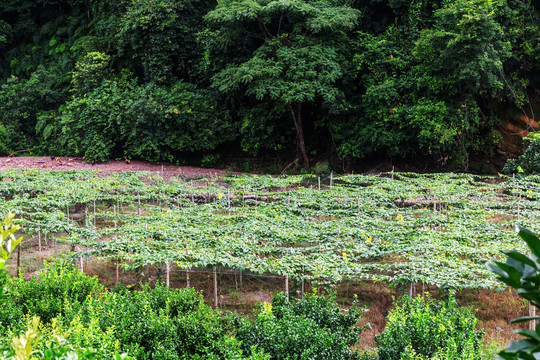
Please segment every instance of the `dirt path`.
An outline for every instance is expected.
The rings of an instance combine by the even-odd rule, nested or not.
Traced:
[[[71,170],[90,169],[100,171],[105,173],[129,171],[152,171],[159,172],[163,171],[164,177],[169,177],[181,174],[187,177],[198,177],[208,175],[240,174],[241,173],[214,169],[202,168],[187,166],[179,166],[168,163],[155,163],[140,161],[128,161],[113,160],[101,163],[92,164],[83,162],[82,158],[52,157],[0,157],[0,170],[11,168],[34,168],[54,170]]]

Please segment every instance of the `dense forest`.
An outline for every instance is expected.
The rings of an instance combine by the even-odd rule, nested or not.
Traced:
[[[159,161],[214,163],[227,156],[261,156],[307,168],[324,159],[339,159],[348,170],[367,160],[396,161],[420,159],[429,165],[468,169],[471,159],[491,157],[500,138],[501,117],[510,109],[533,119],[532,105],[540,87],[538,58],[540,54],[538,9],[528,0],[369,0],[363,1],[317,0],[1,0],[0,5],[0,155],[30,149],[33,155],[81,156],[92,162],[113,158]]]

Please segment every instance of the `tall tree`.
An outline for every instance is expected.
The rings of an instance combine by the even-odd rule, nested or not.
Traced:
[[[336,45],[345,35],[344,30],[354,28],[359,15],[358,11],[348,6],[334,2],[297,0],[224,0],[219,2],[217,8],[206,15],[207,22],[219,29],[222,45],[226,48],[240,44],[247,44],[238,52],[245,54],[245,58],[229,64],[213,77],[213,86],[225,93],[240,92],[259,101],[268,100],[279,106],[290,114],[296,131],[297,159],[309,166],[310,161],[305,143],[302,111],[305,104],[320,101],[327,103],[335,102],[340,93],[337,83],[342,74],[339,52]]]

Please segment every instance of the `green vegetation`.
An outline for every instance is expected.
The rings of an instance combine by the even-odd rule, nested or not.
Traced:
[[[488,264],[488,268],[496,274],[499,280],[516,290],[517,294],[526,299],[537,309],[540,305],[540,295],[538,290],[540,286],[540,277],[539,279],[540,263],[538,262],[540,255],[540,238],[534,233],[524,228],[516,227],[519,237],[527,244],[530,254],[526,254],[515,251],[505,251],[507,258],[505,263],[498,261]],[[538,357],[540,346],[540,328],[537,322],[540,316],[528,316],[515,319],[511,322],[515,323],[533,321],[534,323],[534,329],[528,330],[515,330],[514,332],[524,336],[525,339],[510,343],[508,347],[500,353],[498,359],[513,360],[533,360]]]
[[[405,159],[411,156],[432,164],[468,168],[472,156],[490,155],[500,138],[499,127],[503,112],[516,111],[532,117],[530,102],[538,88],[539,26],[538,10],[533,2],[497,0],[384,1],[300,0],[172,0],[66,1],[5,0],[0,3],[0,155],[31,148],[30,154],[84,156],[90,162],[113,158],[199,162],[217,156],[243,154],[293,159],[305,168],[315,161],[340,158],[348,165],[365,159]]]
[[[61,343],[70,347],[92,349],[88,358],[109,358],[121,351],[137,359],[244,359],[259,360],[282,359],[358,359],[358,352],[349,348],[358,342],[361,329],[356,326],[361,313],[354,308],[346,315],[340,314],[333,298],[311,296],[304,300],[286,301],[284,295],[280,295],[269,304],[261,304],[257,318],[253,321],[236,315],[215,310],[204,304],[202,295],[191,288],[181,289],[171,289],[159,284],[153,289],[146,286],[140,291],[130,292],[125,289],[115,292],[104,290],[97,282],[97,278],[89,278],[70,265],[57,262],[43,273],[44,277],[26,282],[21,279],[13,279],[7,283],[8,293],[4,298],[10,309],[15,310],[19,316],[3,322],[5,331],[0,339],[0,353],[9,359],[14,350],[9,340],[25,329],[27,316],[34,316],[34,320],[51,315],[50,310],[41,305],[35,306],[35,298],[55,299],[54,318],[49,318],[39,330],[33,323],[28,331],[45,341],[36,342],[32,348],[34,352],[41,354],[38,359],[47,359],[47,343],[59,334],[64,334]],[[79,292],[82,283],[100,292]]]
[[[464,359],[475,360],[481,359],[483,333],[476,331],[476,318],[470,310],[465,308],[459,308],[453,298],[448,299],[448,302],[437,302],[430,298],[424,299],[419,296],[415,298],[403,297],[388,316],[388,323],[385,331],[378,336],[379,351],[378,355],[380,360],[424,360],[435,359],[460,360]]]
[[[1,173],[0,194],[7,200],[0,202],[0,212],[14,211],[22,215],[20,222],[30,236],[45,235],[84,249],[78,256],[94,256],[118,260],[123,269],[139,269],[148,264],[174,263],[181,269],[218,267],[235,271],[244,270],[255,273],[288,276],[291,280],[333,284],[343,279],[387,281],[394,285],[429,284],[442,288],[494,288],[499,284],[484,266],[503,249],[519,249],[523,245],[516,241],[511,230],[518,223],[537,230],[540,184],[537,176],[516,178],[500,177],[480,177],[462,174],[439,174],[421,175],[404,173],[334,177],[331,189],[328,178],[323,178],[320,191],[316,176],[271,177],[237,176],[183,180],[181,176],[165,181],[155,173],[124,173],[104,177],[90,171],[55,172],[32,170],[8,170]]]

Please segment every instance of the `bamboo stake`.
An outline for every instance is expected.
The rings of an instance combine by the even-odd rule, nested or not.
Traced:
[[[301,297],[302,301],[304,299],[305,283],[304,276],[302,276],[301,291]]]
[[[166,265],[166,287],[169,287],[170,285],[170,264],[167,260]]]
[[[186,275],[187,287],[190,287],[190,275],[189,268],[186,268]],[[188,253],[188,249],[186,247],[185,252],[187,258]]]
[[[520,189],[519,199],[518,203],[517,212],[517,217],[519,221],[520,215],[520,206],[522,195],[522,190]]]
[[[287,300],[288,302],[289,300],[289,280],[288,275],[285,275],[285,289]]]
[[[19,244],[17,254],[18,252],[17,259],[17,273],[20,278],[21,275],[21,270],[20,266],[21,256],[21,244]]]
[[[534,305],[533,306],[529,300],[528,304],[529,310],[529,316],[533,317],[536,316],[536,309]],[[529,323],[529,329],[531,330],[535,330],[535,320],[531,320]]]
[[[213,270],[213,274],[214,292],[214,308],[218,308],[218,298],[217,281],[217,277],[216,268],[214,265]]]

